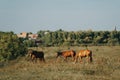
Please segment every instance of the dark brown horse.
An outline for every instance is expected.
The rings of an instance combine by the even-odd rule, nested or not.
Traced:
[[[72,57],[73,61],[76,54],[77,53],[73,50],[68,50],[70,51],[65,51],[59,52],[61,51],[57,52],[57,57],[55,58],[58,58],[60,56],[64,57],[64,60],[67,60],[67,57]]]
[[[88,61],[88,62],[92,62],[92,51],[90,50],[81,50],[76,54],[75,58],[75,61],[76,63],[79,58],[81,63],[82,62],[82,58],[87,57]]]
[[[39,51],[31,50],[32,49],[28,50],[28,56],[30,56],[30,59],[35,62],[37,61],[38,58],[39,60],[45,62],[44,56],[44,52],[43,51]]]

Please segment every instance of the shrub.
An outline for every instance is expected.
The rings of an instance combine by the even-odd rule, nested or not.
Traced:
[[[0,32],[0,44],[1,42],[0,47],[0,61],[11,60],[17,58],[19,56],[21,56],[25,54],[26,52],[26,48],[23,43],[17,36],[18,35],[16,35],[12,32]]]

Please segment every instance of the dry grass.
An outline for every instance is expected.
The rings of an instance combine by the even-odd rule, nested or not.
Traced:
[[[93,46],[95,47],[89,47],[87,48],[93,51],[93,63],[87,63],[84,58],[83,61],[83,63],[79,63],[79,62],[75,64],[72,62],[70,57],[67,62],[63,61],[62,57],[61,59],[60,57],[57,62],[55,56],[57,55],[55,54],[57,50],[65,50],[69,49],[67,47],[63,47],[59,48],[55,47],[43,48],[44,49],[38,48],[33,48],[37,50],[42,50],[46,53],[45,54],[46,63],[38,62],[35,64],[29,61],[27,61],[26,62],[25,57],[19,58],[16,60],[8,62],[3,65],[1,63],[0,72],[0,80],[120,80],[120,46],[109,47],[105,46],[97,46],[99,47]],[[83,47],[71,47],[71,49],[75,49],[77,53],[80,49],[86,49]]]

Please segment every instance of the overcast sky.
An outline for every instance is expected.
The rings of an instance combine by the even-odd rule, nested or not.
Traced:
[[[115,26],[116,26],[119,31],[120,29],[120,0],[0,0],[0,31],[13,31],[16,33],[24,32],[24,31],[28,32],[32,32],[35,33],[40,30],[50,30],[54,31],[60,29],[66,30],[69,31],[87,30],[91,29],[94,30],[113,30]]]

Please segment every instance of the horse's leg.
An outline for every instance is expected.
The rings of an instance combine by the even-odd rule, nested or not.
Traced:
[[[90,62],[90,56],[87,56],[87,62]]]
[[[45,59],[43,58],[42,59],[42,60],[45,64]]]
[[[90,51],[90,56],[89,54],[90,60],[91,63],[93,61],[92,56],[92,51]]]
[[[35,61],[33,60],[35,59],[31,58],[31,62]]]
[[[75,56],[73,54],[72,57],[73,61],[75,61]]]
[[[88,62],[92,62],[92,56],[88,56]]]
[[[92,56],[90,54],[90,62],[94,61],[92,60]]]
[[[72,59],[72,61],[74,61],[74,57],[75,56],[71,55]]]
[[[35,58],[34,59],[33,57],[32,62],[35,63]]]
[[[40,62],[44,62],[45,64],[45,59],[43,58],[39,58],[40,60]]]
[[[78,58],[79,57],[75,56],[74,61],[74,63],[76,63]]]
[[[81,59],[79,59],[81,64],[82,62],[82,57],[78,57]]]
[[[43,59],[39,58],[39,62],[43,61],[41,60]]]
[[[38,62],[37,61],[37,58],[34,58],[34,63]]]
[[[68,62],[67,61],[67,57],[64,57],[64,61]]]
[[[31,60],[34,64],[34,56],[31,56]]]

